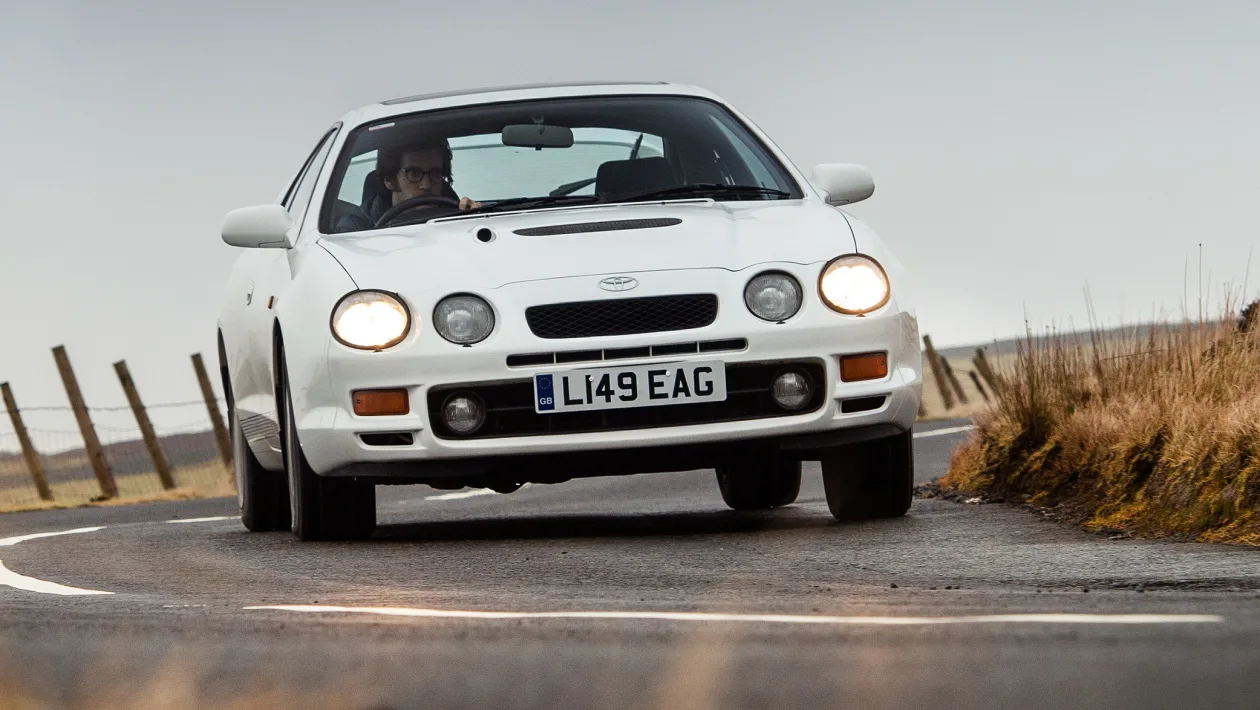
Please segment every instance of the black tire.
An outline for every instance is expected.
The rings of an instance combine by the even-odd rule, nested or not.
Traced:
[[[899,517],[905,515],[912,503],[914,471],[912,431],[907,431],[901,434],[837,448],[824,456],[821,465],[825,493],[829,509],[835,519],[842,521],[852,521]]]
[[[238,493],[238,505],[242,524],[251,532],[266,532],[291,529],[291,516],[287,482],[284,474],[267,470],[260,464],[246,442],[241,424],[236,413],[232,411],[230,415],[232,430],[232,447],[234,472]]]
[[[795,501],[799,493],[801,480],[801,462],[775,458],[754,460],[720,466],[715,471],[723,501],[733,510],[756,510],[773,508],[788,505]]]
[[[376,523],[375,488],[373,484],[349,479],[321,477],[312,470],[302,451],[296,428],[282,345],[277,354],[280,378],[277,402],[282,410],[282,446],[290,493],[291,529],[297,538],[304,541],[319,540],[360,540],[370,538]]]

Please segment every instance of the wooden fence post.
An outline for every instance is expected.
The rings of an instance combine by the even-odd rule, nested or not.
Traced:
[[[54,497],[46,478],[39,455],[31,442],[10,387],[9,383],[0,383],[0,393],[2,393],[4,404],[20,443],[27,468],[41,499],[45,501],[53,501]]]
[[[949,384],[946,380],[946,376],[941,366],[942,361],[932,344],[930,336],[925,334],[922,338],[926,348],[926,354],[943,401],[944,406],[947,411],[953,407],[953,397],[949,389]]]
[[[191,356],[211,420],[223,462],[229,469],[233,465],[231,445],[211,384],[200,353],[196,353]]]
[[[981,395],[985,402],[989,402],[990,398],[982,384],[980,377],[975,371],[967,371],[974,385]]]
[[[987,383],[996,396],[999,391],[1000,383],[990,366],[982,348],[977,348],[973,362],[977,370]]]
[[[170,465],[161,447],[125,361],[117,361],[114,366],[131,408],[135,416],[151,458],[164,489],[169,490],[174,489],[176,485],[172,473]]]
[[[952,367],[946,359],[942,357],[941,360],[942,365],[950,384],[957,396],[958,400],[961,404],[968,404],[969,401],[957,377],[954,372]]]
[[[84,440],[86,451],[99,483],[103,498],[115,498],[119,496],[119,490],[107,461],[102,447],[94,429],[75,376],[63,346],[59,345],[53,348],[53,354]]]

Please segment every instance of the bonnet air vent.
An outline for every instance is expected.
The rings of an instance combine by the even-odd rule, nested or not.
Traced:
[[[514,231],[515,234],[525,236],[546,236],[596,232],[659,228],[673,226],[681,223],[681,219],[673,218],[658,218],[656,219],[636,219],[579,223],[519,229]]]

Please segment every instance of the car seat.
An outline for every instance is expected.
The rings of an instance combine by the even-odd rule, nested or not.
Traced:
[[[609,161],[601,164],[597,172],[595,187],[595,194],[600,197],[622,195],[645,192],[673,187],[679,184],[672,166],[668,160],[662,157],[647,157],[638,159]]]

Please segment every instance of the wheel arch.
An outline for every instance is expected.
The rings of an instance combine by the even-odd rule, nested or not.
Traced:
[[[229,430],[234,424],[234,393],[227,360],[226,348],[222,328],[217,328],[216,346],[220,376],[227,412]]]
[[[276,411],[279,418],[280,398],[282,394],[281,377],[281,369],[284,365],[282,353],[283,345],[283,336],[279,316],[273,322],[271,342],[272,360],[271,376],[274,396],[276,400]]]

